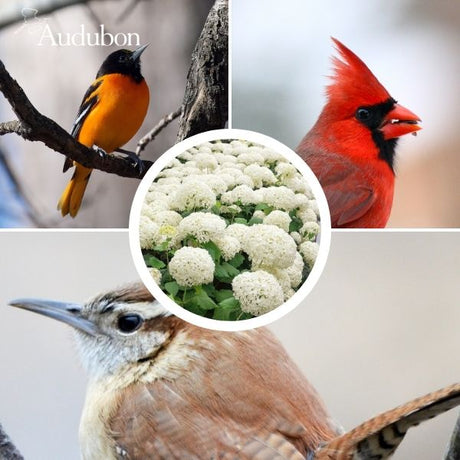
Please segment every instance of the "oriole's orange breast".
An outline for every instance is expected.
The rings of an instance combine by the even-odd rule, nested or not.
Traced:
[[[149,103],[149,89],[144,79],[139,84],[130,77],[120,74],[110,74],[99,78],[103,82],[89,97],[97,95],[98,101],[86,118],[78,136],[78,141],[89,147],[96,145],[109,153],[123,146],[134,136],[142,124],[147,112]]]

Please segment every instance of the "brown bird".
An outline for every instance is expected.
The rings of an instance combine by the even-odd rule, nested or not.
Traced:
[[[34,299],[12,300],[11,305],[42,314],[74,326],[79,351],[89,375],[89,385],[80,425],[80,441],[83,459],[261,459],[384,459],[392,454],[410,427],[460,404],[460,384],[438,391],[383,414],[344,434],[329,416],[319,396],[289,357],[275,337],[265,328],[240,332],[219,332],[195,327],[174,316],[163,308],[141,284],[134,284],[99,296],[84,305]]]

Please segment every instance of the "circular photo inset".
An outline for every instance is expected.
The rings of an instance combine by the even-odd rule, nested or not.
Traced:
[[[176,315],[199,326],[222,330],[241,330],[268,324],[294,308],[309,292],[317,280],[325,264],[330,242],[330,218],[324,193],[310,169],[292,150],[271,138],[254,132],[238,130],[219,130],[197,135],[176,145],[157,160],[143,179],[136,194],[130,216],[130,244],[136,266],[143,281],[154,296]]]

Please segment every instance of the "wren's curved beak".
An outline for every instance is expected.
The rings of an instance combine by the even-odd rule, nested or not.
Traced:
[[[134,62],[135,62],[139,59],[141,55],[144,51],[149,45],[149,43],[141,46],[134,50],[131,56],[131,60]]]
[[[385,117],[380,129],[383,133],[385,140],[396,138],[410,133],[414,133],[422,128],[417,123],[421,121],[419,117],[406,108],[396,103],[392,109]]]
[[[101,334],[97,326],[89,320],[81,316],[82,307],[78,304],[39,299],[26,298],[24,299],[16,299],[10,302],[9,305],[37,313],[49,317],[67,324],[83,332],[92,336],[96,336]]]

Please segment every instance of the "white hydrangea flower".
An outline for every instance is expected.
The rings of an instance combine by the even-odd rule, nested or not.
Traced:
[[[283,180],[282,183],[294,192],[299,193],[309,194],[310,192],[308,185],[301,175],[300,177],[300,175],[294,177],[288,178]]]
[[[232,155],[227,153],[228,154],[223,153],[224,152],[222,149],[222,153],[215,153],[214,154],[216,157],[217,162],[218,160],[219,165],[221,165],[225,163],[233,163],[233,164],[237,163],[237,159],[236,157]]]
[[[297,232],[290,232],[290,235],[298,245],[299,244],[302,242],[302,238],[301,235]]]
[[[164,178],[159,178],[156,182],[157,185],[179,185],[182,183],[181,182],[180,178],[176,177],[162,177]]]
[[[217,160],[209,148],[209,153],[201,153],[194,155],[194,159],[196,162],[197,167],[198,167],[202,170],[214,170],[217,168],[218,164]]]
[[[178,226],[178,236],[181,240],[185,239],[188,235],[192,235],[201,243],[203,243],[211,240],[219,235],[223,234],[226,227],[226,223],[224,219],[212,213],[199,212],[195,212],[182,219]]]
[[[284,301],[291,297],[293,291],[291,287],[291,283],[290,278],[287,273],[285,269],[274,268],[269,270],[264,270],[274,275],[282,289],[283,293]]]
[[[289,267],[284,270],[288,276],[290,280],[290,286],[293,288],[297,288],[302,281],[304,265],[304,261],[301,255],[297,251],[293,264]]]
[[[265,213],[261,210],[255,210],[252,217],[254,218],[258,218],[262,220],[264,220],[266,216]]]
[[[176,210],[183,211],[197,209],[210,209],[216,202],[216,196],[209,186],[205,183],[196,181],[182,184],[175,192],[171,201],[171,208]]]
[[[292,220],[288,213],[283,211],[278,210],[274,210],[269,214],[263,218],[263,223],[269,225],[275,225],[280,228],[286,232],[289,232],[289,227]]]
[[[247,151],[243,152],[245,153],[240,153],[238,156],[238,162],[247,165],[254,164],[263,165],[265,161],[263,156],[261,154],[257,153],[246,153]]]
[[[257,316],[267,313],[282,304],[284,300],[284,295],[281,287],[276,279],[273,275],[262,270],[252,272],[245,272],[238,275],[232,280],[232,288],[235,298],[240,301],[241,311]]]
[[[226,143],[225,143],[219,140],[215,140],[217,141],[210,142],[211,149],[214,153],[217,152],[221,152],[230,144]]]
[[[237,223],[236,223],[229,225],[225,230],[225,234],[229,236],[235,237],[237,239],[241,242],[245,236],[247,231],[249,227],[243,224]]]
[[[260,152],[264,158],[265,162],[269,164],[272,164],[276,162],[285,162],[286,160],[284,156],[277,152],[269,148],[262,146],[261,145],[262,149],[261,152]]]
[[[178,229],[176,226],[164,224],[159,227],[158,235],[155,239],[154,242],[157,246],[163,243],[168,242],[168,248],[176,247],[180,241],[178,238]]]
[[[222,214],[233,214],[233,215],[237,214],[241,212],[241,208],[238,206],[233,204],[231,205],[222,205],[219,209],[219,213]]]
[[[177,159],[185,161],[192,160],[194,157],[194,153],[196,152],[192,152],[192,149],[190,149],[182,153],[176,157]]]
[[[204,154],[212,154],[212,149],[208,146],[204,145],[200,145],[198,148],[198,152]]]
[[[158,191],[154,190],[149,190],[146,195],[145,198],[145,203],[149,204],[153,202],[163,202],[167,207],[169,204],[170,199],[169,201],[168,195],[163,192]],[[156,185],[155,189],[158,186]]]
[[[307,209],[301,209],[296,212],[297,216],[301,219],[304,224],[308,222],[317,222],[318,217],[317,216],[313,209],[309,208],[305,208]]]
[[[297,208],[301,210],[304,210],[310,208],[310,201],[308,197],[304,194],[300,193],[296,193],[295,198],[295,208]]]
[[[318,218],[320,217],[320,213],[318,205],[316,199],[310,199],[309,202],[309,207],[314,211]]]
[[[151,217],[152,221],[160,225],[168,225],[176,227],[182,219],[182,216],[178,213],[174,211],[170,210],[165,210],[154,213],[153,217]]]
[[[159,225],[155,223],[149,218],[146,216],[141,215],[139,225],[139,237],[141,249],[151,249],[155,245],[155,241],[159,235]]]
[[[305,222],[305,223],[301,228],[299,232],[301,234],[305,236],[309,235],[311,240],[311,237],[315,237],[319,234],[320,230],[320,227],[317,222],[313,222],[309,221],[310,222]]]
[[[270,169],[264,166],[260,166],[256,164],[251,164],[246,166],[243,171],[245,175],[249,176],[252,180],[255,188],[260,188],[265,185],[271,185],[276,183],[277,181],[276,177]]]
[[[185,246],[177,250],[168,265],[169,272],[180,286],[189,287],[211,283],[214,278],[215,263],[209,253],[204,249]]]
[[[217,246],[221,250],[222,258],[227,261],[231,259],[241,250],[241,246],[240,241],[236,238],[224,233],[213,238],[212,240]]]
[[[270,267],[285,268],[289,267],[294,261],[297,248],[296,244],[289,234],[274,225],[258,224],[247,227],[244,237],[241,241],[243,251],[247,253],[252,262],[252,266],[258,268]]]
[[[319,246],[316,242],[305,241],[299,246],[299,250],[302,255],[306,265],[311,270],[316,260],[317,254],[318,254]]]
[[[279,178],[283,180],[287,178],[291,178],[298,174],[298,169],[297,171],[296,167],[289,163],[285,162],[280,162],[275,166],[275,170],[279,177]]]
[[[162,276],[160,270],[159,270],[156,268],[149,268],[149,271],[153,279],[157,285],[160,285]]]
[[[157,193],[164,193],[168,198],[168,203],[170,200],[170,198],[180,186],[180,182],[179,184],[157,184],[157,186],[155,190]]]
[[[289,211],[295,208],[295,193],[291,190],[285,186],[273,187],[262,188],[264,198],[263,202],[275,208],[284,210]]]
[[[254,191],[249,186],[245,185],[239,185],[232,190],[224,193],[221,197],[221,202],[227,204],[231,204],[235,203],[239,201],[243,204],[250,204],[257,203],[257,199]]]

